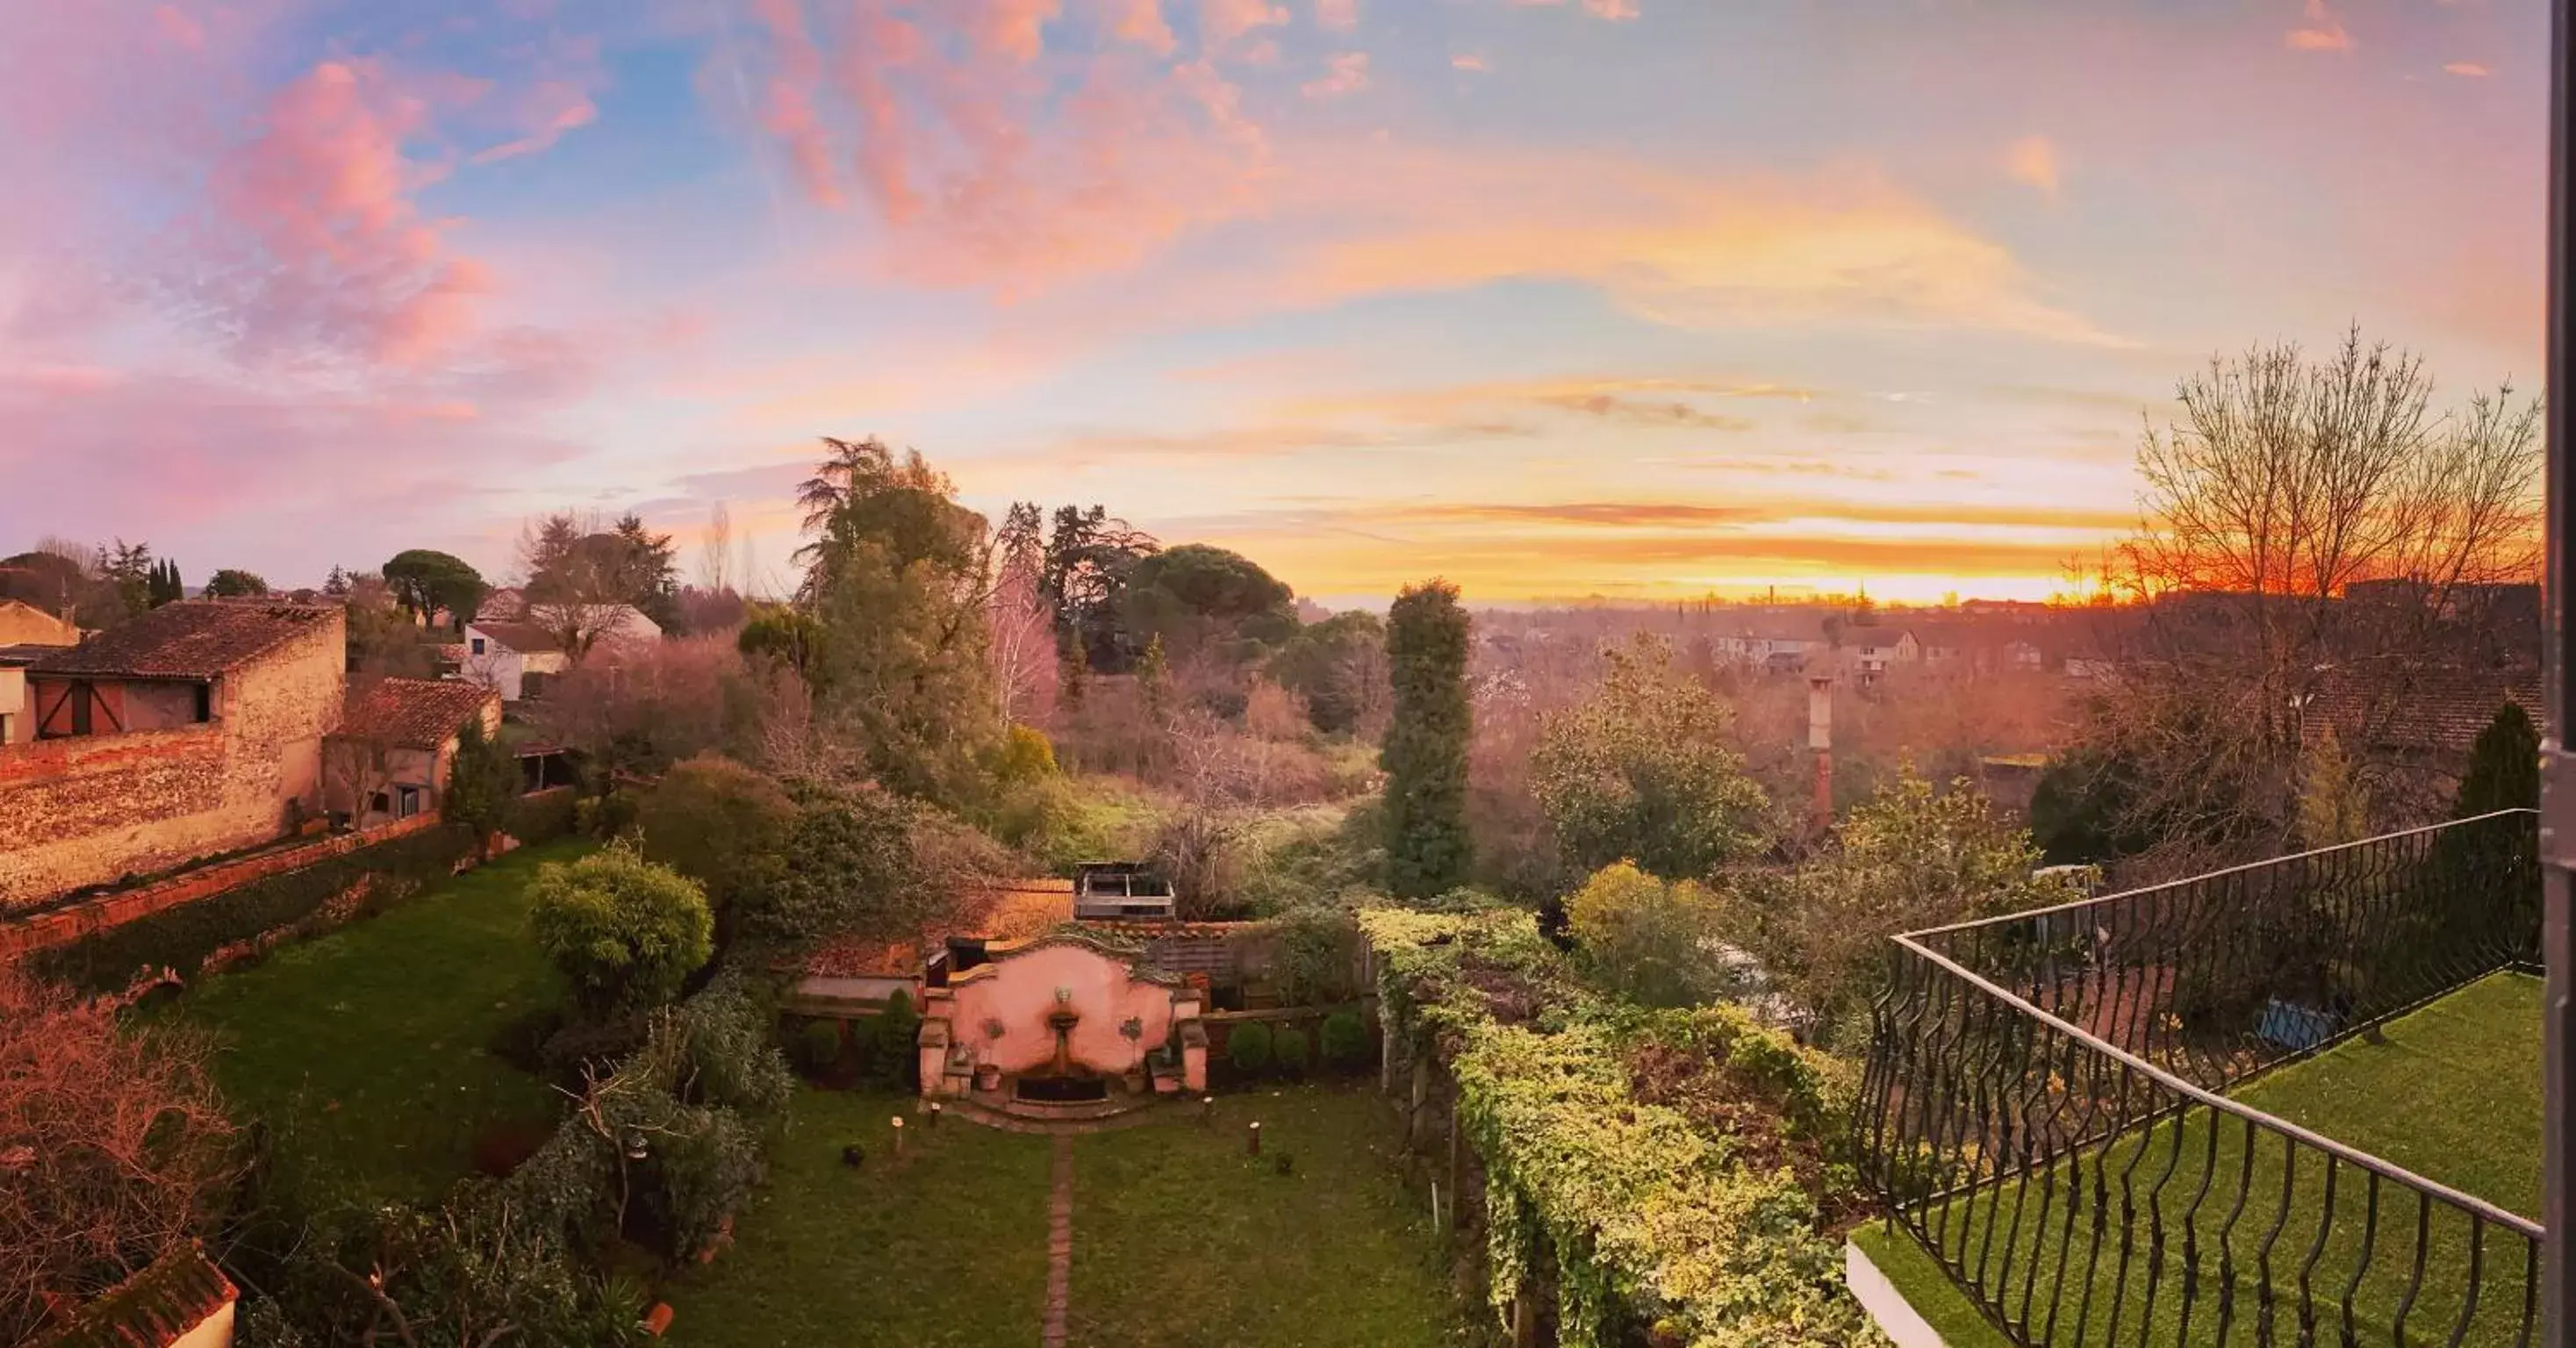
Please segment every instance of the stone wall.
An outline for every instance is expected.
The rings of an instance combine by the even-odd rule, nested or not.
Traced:
[[[176,728],[55,740],[0,747],[0,911],[39,903],[76,890],[172,869],[196,858],[250,847],[283,836],[299,818],[319,816],[322,739],[341,715],[345,674],[343,627],[335,620],[223,675],[213,691],[214,721]]]
[[[156,882],[63,906],[41,914],[15,919],[0,916],[0,962],[72,942],[173,907],[218,895],[260,880],[309,867],[327,859],[437,827],[436,815],[423,815],[378,829],[333,835],[296,845],[276,847],[234,860],[207,865]]]

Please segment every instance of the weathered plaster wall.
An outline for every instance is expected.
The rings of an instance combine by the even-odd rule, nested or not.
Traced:
[[[1043,946],[1005,957],[952,984],[951,1037],[1008,1074],[1045,1069],[1054,1059],[1057,1038],[1046,1022],[1059,987],[1071,990],[1071,1008],[1080,1016],[1068,1041],[1073,1061],[1101,1074],[1120,1074],[1140,1066],[1145,1054],[1167,1042],[1171,1028],[1175,988],[1134,979],[1127,964],[1077,944]],[[1120,1033],[1121,1024],[1132,1017],[1140,1022],[1140,1034],[1132,1040]],[[988,1035],[987,1021],[999,1022],[1004,1032],[998,1040]]]
[[[78,629],[57,616],[19,601],[0,601],[0,645],[27,644],[32,645],[65,646],[77,644],[79,638]]]
[[[217,680],[212,723],[0,747],[0,909],[36,903],[72,890],[167,869],[197,857],[255,845],[287,831],[291,801],[309,815],[321,810],[321,739],[341,715],[345,662],[342,626],[336,613],[331,621]]]

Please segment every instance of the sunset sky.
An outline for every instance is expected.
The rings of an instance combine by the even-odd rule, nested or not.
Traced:
[[[1099,501],[1163,537],[1239,547],[1306,594],[1356,601],[1438,572],[1485,601],[1588,595],[1653,598],[1776,582],[1904,597],[2037,595],[2132,516],[2139,417],[2212,352],[2288,336],[2321,346],[2351,321],[2422,351],[2448,395],[2541,373],[2547,6],[2540,0],[1876,0],[0,0],[0,555],[48,534],[148,540],[195,581],[231,565],[292,585],[431,545],[506,575],[521,520],[546,508],[638,509],[689,548],[720,500],[779,580],[794,538],[788,496],[820,436],[881,434],[948,469],[970,503]]]

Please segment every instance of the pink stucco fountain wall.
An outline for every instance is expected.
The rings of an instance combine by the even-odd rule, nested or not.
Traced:
[[[971,971],[952,984],[951,1040],[967,1045],[980,1062],[991,1063],[1007,1074],[1047,1072],[1056,1055],[1057,1037],[1047,1018],[1058,1008],[1057,990],[1070,990],[1069,1009],[1079,1016],[1067,1039],[1072,1063],[1104,1075],[1117,1075],[1139,1067],[1147,1053],[1165,1044],[1171,1030],[1175,994],[1194,1000],[1194,994],[1165,984],[1135,979],[1127,963],[1078,944],[1066,943],[1019,951]],[[1120,1033],[1123,1022],[1138,1020],[1140,1033],[1133,1040]],[[998,1039],[989,1035],[989,1023],[998,1023],[1003,1032]]]

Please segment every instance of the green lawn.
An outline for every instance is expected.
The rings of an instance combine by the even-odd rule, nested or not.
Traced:
[[[1074,1137],[1070,1341],[1091,1348],[1226,1344],[1231,1348],[1414,1348],[1451,1343],[1452,1306],[1420,1217],[1402,1200],[1390,1166],[1394,1123],[1366,1093],[1318,1088],[1221,1098],[1218,1129],[1201,1132],[1185,1109],[1137,1127]],[[930,1131],[899,1097],[806,1090],[797,1097],[767,1185],[738,1223],[736,1246],[711,1266],[690,1270],[663,1292],[676,1311],[670,1338],[682,1348],[926,1348],[1037,1345],[1043,1320],[1051,1138],[1002,1133],[953,1119]],[[1267,1151],[1295,1157],[1291,1175],[1242,1157],[1242,1122],[1263,1119]],[[908,1156],[891,1160],[889,1116],[905,1113]],[[843,1166],[839,1152],[851,1140],[869,1151],[862,1168]]]
[[[2054,1307],[2057,1342],[2096,1342],[2116,1321],[2125,1340],[2150,1320],[2156,1342],[2218,1342],[2222,1316],[2246,1336],[2269,1311],[2279,1335],[2296,1336],[2305,1279],[2320,1341],[2330,1341],[2348,1291],[2355,1325],[2366,1341],[2385,1341],[2404,1309],[2409,1340],[2512,1343],[2522,1327],[2525,1243],[2499,1228],[2483,1233],[2479,1299],[2468,1299],[2473,1224],[2453,1208],[2420,1205],[2411,1192],[2380,1182],[2376,1222],[2370,1217],[2373,1188],[2362,1171],[2336,1166],[2331,1220],[2326,1220],[2328,1169],[2313,1150],[2289,1156],[2280,1138],[2200,1109],[2072,1159],[2019,1183],[1981,1192],[1926,1212],[1946,1248],[2042,1340]],[[2237,1092],[2247,1103],[2509,1209],[2530,1212],[2536,1202],[2540,1117],[2540,983],[2523,975],[2497,974],[2385,1027],[2385,1044],[2356,1040],[2263,1077]],[[2168,1242],[2160,1260],[2147,1242],[2149,1209],[2161,1209]],[[2108,1194],[2101,1240],[2093,1238],[2095,1187]],[[2180,1293],[2187,1271],[2200,1286],[2186,1321]],[[2124,1225],[2123,1201],[2138,1217]]]
[[[1854,1230],[1850,1236],[1916,1312],[1938,1332],[1947,1348],[2011,1348],[2010,1342],[1987,1321],[1975,1305],[1915,1238],[1901,1230],[1891,1231],[1884,1222],[1872,1221]]]
[[[590,844],[568,841],[520,850],[319,939],[282,946],[256,966],[217,976],[188,991],[175,1013],[219,1034],[217,1077],[240,1115],[295,1129],[295,1150],[325,1179],[396,1201],[432,1199],[471,1170],[472,1141],[485,1126],[510,1119],[550,1128],[560,1100],[547,1085],[492,1054],[487,1046],[503,1025],[559,1000],[557,978],[527,936],[524,888],[540,862],[578,857]]]
[[[925,1129],[904,1096],[807,1090],[794,1099],[785,1133],[770,1149],[770,1180],[738,1222],[736,1245],[711,1266],[690,1270],[663,1292],[676,1312],[669,1339],[683,1348],[923,1348],[1036,1344],[1045,1285],[1049,1139],[1005,1133],[954,1120]],[[890,1118],[906,1115],[907,1156],[893,1158]],[[852,1141],[867,1149],[863,1166],[846,1167],[840,1153]]]
[[[1236,1348],[1420,1348],[1465,1342],[1442,1272],[1425,1200],[1418,1208],[1395,1182],[1397,1124],[1388,1105],[1364,1089],[1320,1087],[1219,1097],[1215,1125],[1203,1129],[1186,1108],[1142,1127],[1077,1138],[1069,1342],[1077,1348],[1180,1348],[1221,1343]],[[1264,1158],[1245,1155],[1246,1124],[1262,1122]],[[1293,1162],[1286,1176],[1275,1169],[1282,1154]]]

